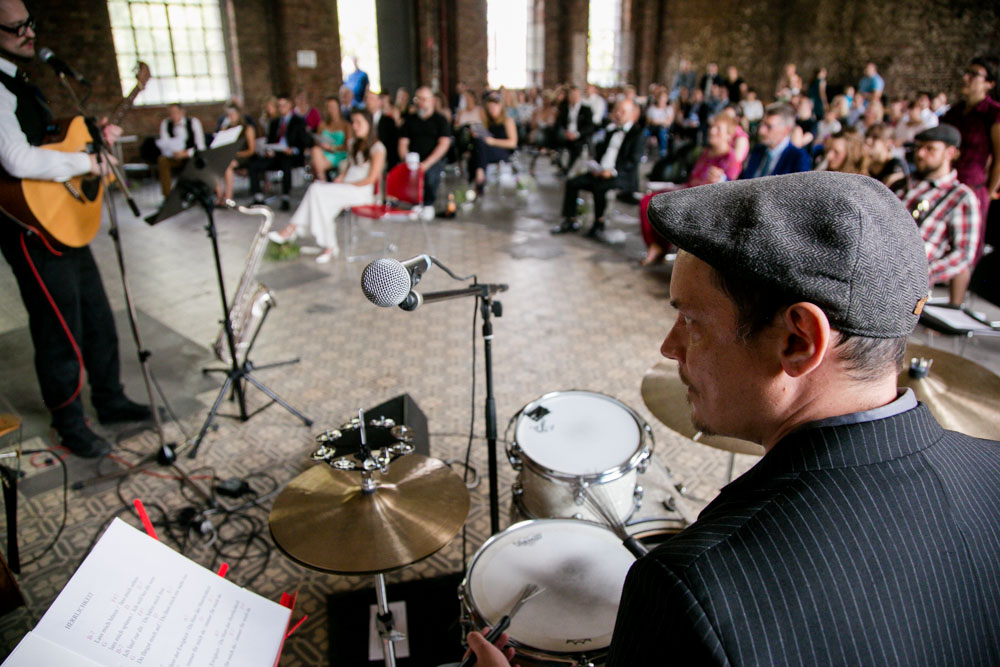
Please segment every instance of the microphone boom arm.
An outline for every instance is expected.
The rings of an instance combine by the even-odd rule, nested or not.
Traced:
[[[460,289],[446,290],[424,293],[415,299],[408,298],[398,305],[402,310],[415,310],[419,305],[469,296],[488,298],[497,293],[508,290],[508,284],[494,284],[482,283],[471,285],[466,288]]]

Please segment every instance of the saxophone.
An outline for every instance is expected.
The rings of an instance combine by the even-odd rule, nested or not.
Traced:
[[[245,355],[257,333],[269,309],[277,304],[270,290],[262,284],[256,281],[256,275],[268,244],[267,235],[274,217],[273,212],[266,206],[261,205],[250,207],[237,206],[234,201],[228,200],[225,205],[247,215],[260,215],[263,219],[252,244],[245,268],[230,307],[229,314],[237,356],[241,364],[245,359]],[[215,355],[223,364],[231,364],[230,352],[224,324],[214,344]]]

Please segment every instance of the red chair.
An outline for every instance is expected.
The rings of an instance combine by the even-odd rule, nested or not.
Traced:
[[[378,231],[374,229],[375,221],[408,220],[419,220],[427,243],[425,252],[430,252],[430,239],[426,225],[415,207],[422,206],[423,198],[424,173],[422,169],[410,170],[404,162],[390,170],[385,179],[385,195],[382,203],[356,206],[350,208],[348,212],[348,242],[347,261],[354,261],[379,254],[384,255],[396,249],[389,241],[388,228]],[[358,219],[365,219],[373,221],[373,227],[369,232],[369,236],[383,238],[383,247],[380,253],[356,253]],[[399,206],[408,203],[409,208]]]

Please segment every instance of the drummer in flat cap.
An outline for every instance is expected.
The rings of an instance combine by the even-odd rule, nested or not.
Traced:
[[[810,172],[691,188],[653,198],[649,211],[654,228],[679,248],[669,290],[677,318],[660,351],[677,362],[695,424],[705,431],[762,443],[767,453],[753,468],[723,489],[692,525],[633,564],[626,581],[607,664],[618,667],[669,664],[771,665],[810,664],[972,665],[1000,663],[1000,444],[944,430],[911,390],[896,388],[907,341],[928,294],[926,255],[913,217],[888,189],[869,177],[829,172]],[[482,665],[506,665],[501,652],[473,632],[469,640]]]

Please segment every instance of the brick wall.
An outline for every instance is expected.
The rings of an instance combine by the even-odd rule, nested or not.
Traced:
[[[448,19],[455,29],[455,77],[452,81],[462,81],[475,90],[483,90],[488,86],[487,37],[487,0],[455,0],[455,15]]]
[[[863,0],[769,0],[753,3],[725,0],[704,3],[693,0],[632,0],[634,13],[648,18],[636,21],[634,40],[636,47],[634,70],[637,84],[644,86],[653,80],[669,83],[682,57],[690,57],[699,71],[710,60],[718,61],[721,67],[735,64],[748,82],[767,100],[771,97],[784,62],[795,62],[807,85],[816,67],[827,67],[830,84],[856,84],[866,61],[874,60],[886,82],[886,92],[889,97],[903,95],[919,89],[944,90],[957,95],[961,69],[973,55],[1000,51],[1000,3],[966,0],[944,3],[931,1],[874,3]],[[650,33],[649,19],[658,13],[657,33]]]
[[[581,85],[585,84],[587,68],[587,38],[589,14],[589,4],[587,0],[545,0],[544,14],[545,18],[545,70],[543,78],[544,86],[553,86],[566,82]]]

